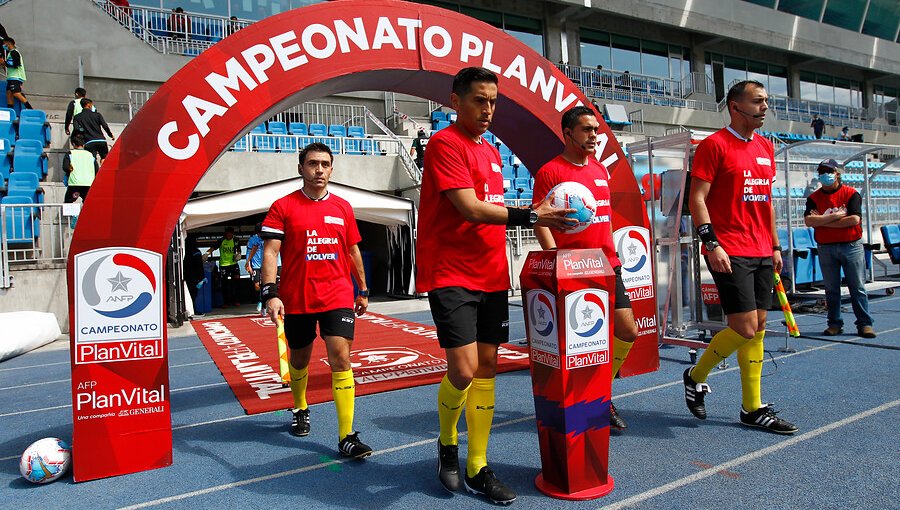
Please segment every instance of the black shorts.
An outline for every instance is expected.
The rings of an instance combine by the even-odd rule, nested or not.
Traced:
[[[13,93],[17,93],[22,92],[22,88],[23,82],[16,80],[7,80],[6,90]]]
[[[234,264],[226,266],[220,266],[220,272],[223,279],[238,279],[240,276],[240,270],[238,264]]]
[[[73,203],[76,199],[76,194],[82,198],[82,200],[86,200],[87,194],[88,196],[89,186],[67,186],[64,198],[64,203]]]
[[[250,274],[252,282],[258,284],[262,283],[261,282],[261,268],[255,268],[251,266]]]
[[[475,341],[495,345],[499,345],[508,341],[509,326],[508,291],[488,292],[474,291],[459,287],[445,287],[430,291],[428,297],[438,336],[439,344],[444,349],[465,346]]]
[[[301,349],[310,345],[317,336],[316,327],[318,323],[320,335],[324,336],[336,336],[353,340],[355,328],[355,318],[352,308],[341,308],[324,312],[305,314],[288,314],[284,316],[284,324],[286,340],[291,349]]]
[[[614,270],[616,275],[615,294],[615,309],[631,309],[632,305],[621,276],[621,266],[617,266]]]
[[[717,287],[721,302],[722,309],[725,314],[741,313],[756,310],[768,310],[772,302],[772,292],[774,285],[774,269],[772,257],[738,257],[734,256],[730,258],[732,274],[710,271]],[[710,260],[706,256],[707,268]]]
[[[99,153],[100,159],[104,159],[107,157],[109,150],[107,143],[104,141],[93,141],[85,144],[84,149],[92,153],[96,157]]]

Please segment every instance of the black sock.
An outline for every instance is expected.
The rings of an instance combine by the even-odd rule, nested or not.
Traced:
[[[33,109],[32,104],[31,106],[30,102],[26,101],[24,104],[25,108],[28,109]]]

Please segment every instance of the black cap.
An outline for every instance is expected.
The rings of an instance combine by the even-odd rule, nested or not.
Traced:
[[[841,166],[836,160],[828,158],[822,161],[819,165],[817,170],[819,174],[828,173],[834,173],[841,170]]]

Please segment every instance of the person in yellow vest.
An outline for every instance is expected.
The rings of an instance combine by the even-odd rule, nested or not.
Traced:
[[[23,104],[26,109],[33,109],[22,91],[23,85],[26,79],[24,62],[20,53],[16,48],[15,41],[12,37],[8,37],[3,40],[3,45],[6,50],[6,61],[7,83],[6,93],[8,107],[12,108],[14,104],[14,99],[18,99]]]
[[[238,295],[238,287],[240,280],[240,271],[238,263],[241,259],[241,247],[240,242],[234,235],[234,228],[229,226],[225,228],[225,234],[216,244],[209,248],[204,257],[204,261],[214,250],[219,249],[219,269],[222,287],[223,301],[222,309],[231,306],[240,306]]]
[[[76,133],[71,139],[72,150],[63,157],[63,168],[68,179],[64,202],[69,203],[76,201],[79,196],[85,201],[89,190],[99,169],[99,164],[92,153],[84,149],[84,137]]]
[[[65,119],[65,133],[70,136],[71,132],[71,126],[75,115],[77,115],[82,112],[81,100],[86,97],[86,89],[79,87],[74,90],[74,99],[68,103]]]

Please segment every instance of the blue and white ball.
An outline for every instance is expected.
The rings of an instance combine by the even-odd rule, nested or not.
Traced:
[[[591,225],[593,219],[596,213],[596,201],[591,192],[587,187],[580,183],[571,181],[567,181],[559,184],[554,187],[549,191],[548,196],[554,196],[551,205],[557,208],[568,208],[575,209],[575,212],[567,215],[567,217],[576,219],[578,222],[573,228],[563,231],[570,234],[581,232]]]
[[[66,442],[57,438],[45,438],[37,441],[28,446],[22,455],[20,461],[20,472],[24,478],[33,483],[42,484],[54,481],[67,472],[71,462],[71,446]]]

